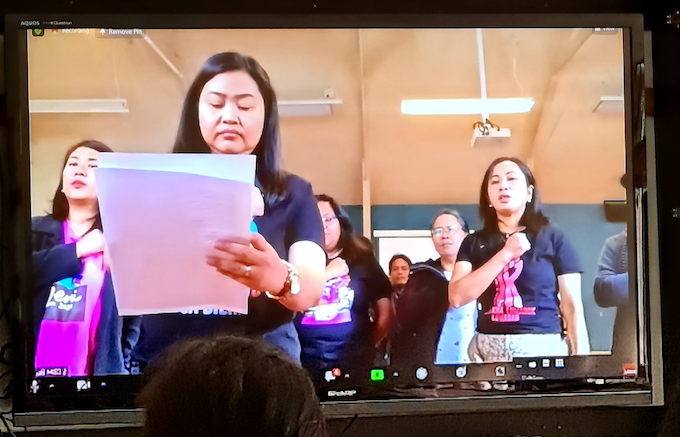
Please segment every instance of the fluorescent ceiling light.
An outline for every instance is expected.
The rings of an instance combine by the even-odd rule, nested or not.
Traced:
[[[63,100],[30,100],[29,105],[29,109],[30,113],[130,113],[126,99],[65,99]],[[342,100],[326,99],[321,99],[317,100],[300,100],[278,101],[279,116],[286,117],[324,116],[332,114],[332,105],[342,104]]]
[[[476,114],[500,114],[523,113],[529,112],[534,104],[534,100],[530,98],[500,98],[498,99],[441,99],[419,100],[403,100],[401,104],[401,113],[408,115],[453,115]]]
[[[327,99],[319,99],[317,100],[284,100],[278,101],[278,105],[279,115],[283,117],[295,117],[318,116],[326,116],[332,114],[332,106],[343,103],[341,100]]]
[[[602,96],[593,111],[597,113],[615,113],[620,112],[621,114],[624,110],[624,98],[621,96]]]
[[[130,113],[126,99],[70,99],[66,100],[29,100],[29,112],[32,113]]]

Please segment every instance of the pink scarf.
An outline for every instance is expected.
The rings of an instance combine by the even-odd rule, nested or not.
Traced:
[[[35,363],[36,376],[83,376],[92,375],[94,358],[96,349],[96,334],[101,316],[101,297],[106,270],[102,253],[82,258],[82,270],[76,278],[65,278],[52,285],[37,340]],[[64,221],[63,228],[64,244],[73,244],[78,241],[68,222]]]

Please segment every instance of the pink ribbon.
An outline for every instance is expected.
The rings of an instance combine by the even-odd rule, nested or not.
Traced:
[[[484,314],[491,315],[492,321],[497,322],[517,322],[524,315],[535,315],[536,307],[523,307],[522,299],[515,284],[523,269],[523,262],[521,259],[516,261],[512,261],[508,263],[494,281],[496,287],[496,291],[492,309]]]

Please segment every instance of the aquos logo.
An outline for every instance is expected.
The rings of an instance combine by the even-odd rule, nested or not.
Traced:
[[[40,21],[21,21],[20,24],[22,26],[37,26],[41,24]]]

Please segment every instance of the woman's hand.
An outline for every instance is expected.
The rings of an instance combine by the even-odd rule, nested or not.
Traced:
[[[78,258],[84,258],[88,256],[104,252],[105,243],[102,231],[98,229],[94,229],[82,237],[76,244],[76,253]]]
[[[525,233],[521,232],[518,232],[511,235],[506,241],[504,246],[502,250],[506,251],[510,255],[510,259],[513,260],[520,258],[525,252],[531,249],[531,245],[527,238]]]
[[[480,297],[509,263],[520,258],[525,252],[531,249],[531,245],[524,232],[516,232],[508,237],[503,248],[490,259],[473,271],[472,264],[467,261],[457,261],[454,267],[453,274],[448,286],[448,295],[449,303],[452,308],[458,308]]]
[[[282,289],[288,275],[288,269],[281,261],[275,249],[258,233],[253,233],[248,245],[227,240],[218,240],[208,252],[206,261],[208,265],[215,267],[217,271],[247,286],[252,290],[262,292],[269,291],[275,294]]]
[[[326,280],[328,280],[349,274],[349,268],[345,260],[338,257],[330,261],[325,270],[326,276]]]

